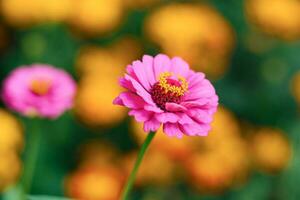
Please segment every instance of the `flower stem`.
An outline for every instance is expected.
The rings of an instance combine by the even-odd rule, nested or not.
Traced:
[[[130,175],[128,179],[122,194],[121,200],[128,200],[128,196],[132,188],[133,184],[134,183],[137,172],[141,163],[145,153],[147,150],[152,140],[155,135],[155,132],[151,132],[149,133],[148,133],[147,137],[144,142],[139,152],[136,162],[135,162],[133,170],[132,170]]]
[[[29,138],[27,142],[27,146],[28,150],[26,152],[26,156],[24,166],[24,171],[22,179],[22,183],[24,195],[23,200],[26,194],[27,195],[30,191],[35,169],[38,156],[41,135],[38,128],[38,122],[40,122],[36,119],[34,119],[33,124],[33,126],[29,134]]]

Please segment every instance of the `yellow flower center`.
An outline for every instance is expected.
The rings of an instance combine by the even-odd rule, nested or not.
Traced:
[[[46,95],[49,91],[51,87],[51,81],[47,80],[33,80],[30,85],[30,90],[35,94],[41,96]]]
[[[165,93],[172,93],[173,95],[182,96],[184,95],[188,88],[188,84],[185,79],[184,77],[177,75],[177,81],[176,79],[172,79],[173,74],[169,72],[165,72],[159,75],[159,86],[162,87],[165,91]]]
[[[166,109],[165,107],[166,103],[178,103],[178,104],[182,101],[182,97],[187,90],[188,88],[188,84],[184,78],[180,76],[173,76],[173,74],[169,72],[165,72],[161,74],[160,74],[158,82],[157,82],[152,86],[151,91],[151,96],[153,100],[156,104],[159,107],[164,110]]]

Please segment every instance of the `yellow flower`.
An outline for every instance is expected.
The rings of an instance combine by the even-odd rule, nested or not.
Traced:
[[[155,5],[159,3],[161,1],[159,0],[124,0],[124,4],[129,8],[137,9],[140,8],[147,8]]]
[[[39,0],[39,2],[41,5],[41,19],[44,21],[64,22],[64,21],[68,19],[68,18],[71,13],[72,6],[74,2],[73,0]]]
[[[77,59],[76,64],[76,68],[78,72],[81,76],[92,74],[97,74],[104,77],[106,76],[115,77],[116,79],[124,73],[124,67],[130,63],[134,60],[140,57],[142,53],[141,46],[135,39],[127,37],[129,38],[124,38],[120,40],[105,48],[96,46],[89,46],[82,48]]]
[[[4,191],[6,189],[10,186],[14,184],[18,179],[21,171],[21,163],[16,153],[12,151],[1,151],[0,154],[0,191]],[[1,142],[1,138],[0,140]]]
[[[113,166],[108,165],[102,166],[88,165],[84,165],[86,166],[82,166],[67,177],[65,186],[67,195],[74,199],[97,200],[119,200],[120,193],[123,187],[124,179],[122,172],[118,169]]]
[[[140,56],[142,50],[138,42],[131,38],[123,38],[123,39],[106,48],[102,48],[93,46],[86,47],[82,49],[76,62],[77,70],[81,77],[75,102],[75,110],[78,117],[85,123],[92,126],[110,126],[123,120],[126,115],[126,109],[122,107],[117,107],[112,104],[113,99],[123,90],[118,86],[117,81],[124,71],[124,67],[133,60]]]
[[[19,151],[22,149],[24,140],[23,135],[23,131],[21,125],[17,119],[6,111],[2,109],[0,109],[0,128],[1,132],[0,137],[0,152],[6,150],[15,151]]]
[[[212,129],[207,137],[200,138],[196,138],[190,141],[190,148],[193,148],[192,154],[185,160],[184,164],[191,184],[197,188],[202,192],[210,192],[208,193],[220,192],[228,188],[228,187],[243,183],[247,179],[249,168],[248,152],[246,142],[241,136],[241,134],[238,122],[233,114],[228,110],[221,106],[220,106],[214,117],[212,124]]]
[[[136,183],[138,185],[168,185],[174,182],[176,175],[176,165],[175,161],[171,159],[168,155],[161,151],[153,148],[151,148],[145,156],[137,174]],[[132,169],[137,156],[136,152],[129,154],[123,158],[123,166],[128,177]],[[160,170],[164,173],[160,173],[156,170]]]
[[[232,173],[231,169],[222,163],[222,158],[217,154],[207,154],[201,155],[192,155],[191,159],[187,166],[187,172],[191,174],[190,183],[198,189],[203,192],[219,192],[225,188],[230,186]]]
[[[92,126],[111,126],[121,121],[125,118],[126,114],[126,109],[123,107],[117,107],[112,104],[113,99],[121,92],[121,88],[116,84],[116,79],[106,76],[100,77],[96,75],[94,76],[90,75],[83,78],[80,82],[78,86],[77,95],[75,99],[75,103],[74,107],[76,115],[79,119],[87,125]]]
[[[19,0],[2,0],[1,3],[1,10],[6,21],[10,24],[19,27],[24,27],[39,23],[52,21],[56,21],[60,22],[66,20],[70,14],[71,7],[73,0],[25,0],[27,1]]]
[[[69,23],[75,28],[89,35],[94,35],[106,33],[116,28],[120,23],[124,14],[124,10],[123,5],[121,0],[77,0],[72,2],[72,11],[71,15],[69,19]]]
[[[190,155],[185,163],[185,168],[189,178],[189,182],[198,189],[202,192],[220,192],[230,187],[244,182],[248,175],[248,154],[245,143],[244,141],[238,138],[225,140],[228,143],[219,144],[216,146],[207,148],[203,147],[203,149]]]
[[[284,135],[284,133],[280,130],[273,129],[269,128],[262,128],[255,133],[251,138],[250,143],[250,151],[251,151],[254,164],[261,170],[271,173],[275,173],[280,171],[284,169],[288,164],[290,160],[292,152],[290,144],[288,140]]]
[[[247,0],[246,4],[246,8],[247,14],[251,22],[255,24],[266,33],[276,36],[283,39],[292,40],[296,39],[300,37],[300,2],[297,0]]]
[[[1,12],[5,20],[10,24],[15,26],[22,27],[34,24],[38,20],[39,16],[40,8],[38,2],[40,0],[30,0],[26,1],[20,0],[2,0],[0,8],[1,8]]]
[[[233,47],[234,37],[232,29],[222,16],[215,10],[213,8],[206,5],[198,4],[185,4],[173,3],[159,8],[152,13],[146,21],[145,30],[150,39],[161,47],[163,52],[171,56],[180,56],[189,62],[194,69],[203,71],[209,76],[213,78],[217,78],[224,74],[226,70],[231,52]]]

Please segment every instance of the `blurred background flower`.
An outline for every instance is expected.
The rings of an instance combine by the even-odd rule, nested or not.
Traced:
[[[112,0],[108,1],[102,0],[80,0],[76,1],[72,1],[71,9],[71,13],[67,23],[70,23],[72,27],[77,29],[89,35],[103,34],[113,30],[121,23],[121,20],[125,13],[123,12],[125,11],[121,0]]]
[[[210,78],[218,78],[225,73],[234,43],[234,34],[232,29],[229,24],[214,8],[204,4],[184,4],[174,3],[159,8],[153,11],[146,20],[145,26],[145,30],[150,39],[160,47],[162,51],[171,56],[182,56],[194,69],[205,72]]]
[[[20,154],[23,148],[24,139],[23,136],[23,130],[21,125],[19,121],[13,115],[2,109],[0,109],[0,131],[1,129],[0,136],[0,192],[6,189],[10,186],[17,182],[19,176],[21,171],[21,165]]]
[[[81,49],[77,61],[77,71],[80,77],[79,87],[77,97],[75,101],[75,110],[76,114],[81,121],[91,126],[107,126],[117,124],[126,117],[126,109],[121,107],[117,108],[112,103],[113,99],[123,90],[118,85],[118,79],[125,71],[125,66],[133,60],[138,58],[141,54],[141,48],[139,43],[135,40],[131,38],[124,38],[117,43],[105,48],[94,46],[88,46]]]
[[[279,37],[284,39],[291,40],[299,39],[300,35],[300,2],[296,0],[246,0],[246,9],[249,20],[259,27],[262,31],[268,34]]]
[[[80,166],[82,167],[71,174],[66,183],[67,193],[70,197],[78,199],[97,200],[95,199],[112,200],[117,200],[119,197],[123,184],[122,185],[123,180],[122,173],[110,166]]]
[[[30,0],[26,2],[19,0],[1,0],[1,8],[2,14],[4,18],[10,25],[18,27],[25,27],[41,23],[50,22],[61,22],[66,20],[70,14],[71,8],[73,2],[70,0],[53,0],[49,1],[37,0]]]
[[[250,150],[253,161],[256,167],[264,171],[271,173],[275,173],[284,169],[289,163],[291,157],[292,151],[291,146],[289,142],[284,133],[280,130],[269,128],[262,128],[256,132],[251,136],[250,143]]]
[[[132,196],[133,200],[197,199],[210,200],[222,199],[237,200],[253,199],[257,200],[274,199],[294,200],[300,198],[300,169],[300,124],[299,112],[300,98],[300,63],[299,58],[300,4],[298,0],[231,0],[187,1],[131,0],[0,0],[0,79],[2,87],[6,76],[18,66],[41,63],[58,66],[74,76],[78,85],[74,108],[55,120],[38,122],[43,128],[37,166],[30,193],[45,195],[64,196],[76,199],[95,200],[117,200],[139,148],[146,136],[140,124],[126,117],[128,110],[112,105],[113,98],[123,90],[118,85],[118,78],[123,76],[126,66],[144,54],[155,55],[161,52],[173,56],[182,56],[197,71],[203,71],[212,82],[220,98],[221,105],[214,117],[209,137],[173,139],[158,131],[141,167]],[[17,193],[15,186],[23,170],[23,159],[29,155],[24,141],[30,140],[32,123],[22,116],[8,112],[1,96],[0,107],[0,189],[4,200],[17,199],[12,195]]]

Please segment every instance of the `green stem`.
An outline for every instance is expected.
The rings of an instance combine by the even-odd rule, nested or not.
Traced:
[[[155,132],[151,132],[149,133],[148,133],[147,137],[144,142],[139,153],[133,169],[130,174],[129,179],[128,179],[122,194],[121,200],[128,200],[128,196],[135,180],[136,175],[143,158],[145,153],[147,150],[152,140],[155,135]]]
[[[40,142],[41,138],[41,134],[38,129],[38,124],[39,120],[35,119],[33,127],[28,134],[29,134],[29,138],[27,142],[27,146],[28,150],[26,152],[26,156],[24,166],[24,171],[22,179],[22,183],[24,195],[22,199],[26,200],[26,195],[30,193],[32,181],[34,176],[34,173],[38,156]]]

